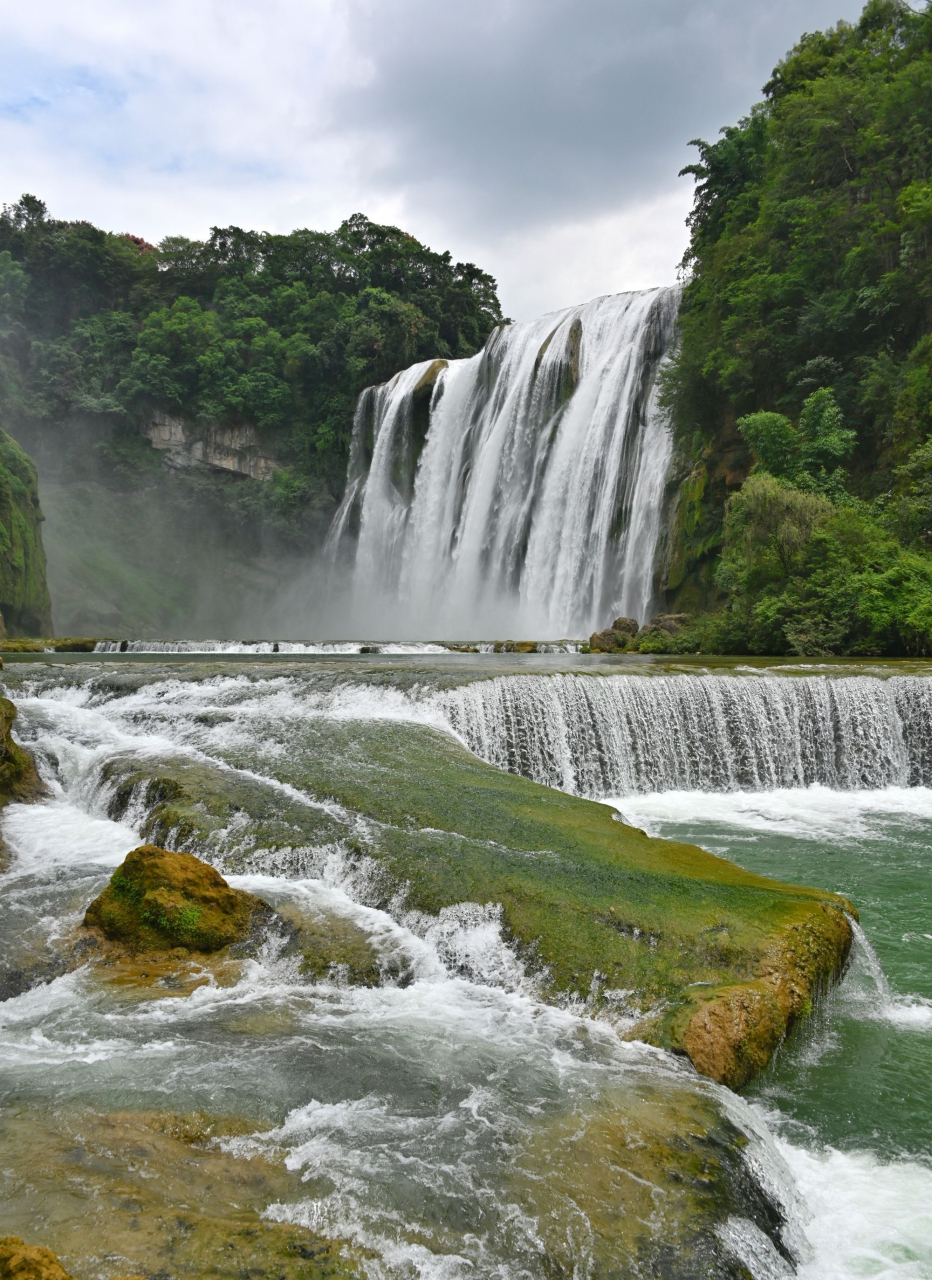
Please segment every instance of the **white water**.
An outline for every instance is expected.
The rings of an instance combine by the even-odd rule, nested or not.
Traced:
[[[241,1148],[283,1151],[293,1168],[330,1177],[333,1189],[268,1209],[271,1217],[346,1233],[378,1250],[390,1275],[442,1276],[492,1273],[497,1249],[515,1249],[534,1274],[534,1224],[516,1217],[507,1238],[473,1240],[464,1256],[437,1255],[400,1232],[388,1187],[402,1186],[409,1204],[468,1202],[489,1213],[503,1195],[493,1173],[523,1133],[528,1109],[571,1096],[583,1111],[605,1085],[658,1071],[658,1058],[614,1041],[609,1030],[537,1004],[491,913],[479,907],[434,922],[400,921],[364,905],[338,860],[318,879],[236,878],[234,882],[270,897],[346,914],[385,952],[402,951],[416,980],[408,987],[364,990],[305,984],[271,953],[246,971],[234,988],[207,984],[188,997],[114,1009],[81,973],[64,978],[0,1005],[0,1056],[12,1078],[34,1081],[48,1071],[64,1098],[88,1088],[87,1069],[106,1062],[113,1089],[139,1091],[139,1106],[183,1088],[173,1105],[206,1108],[236,1073],[246,1094],[287,1068],[294,1081],[283,1123],[258,1130]],[[87,889],[67,909],[77,913],[139,833],[103,818],[93,782],[99,763],[116,752],[206,751],[239,741],[263,744],[268,727],[312,717],[409,719],[440,727],[468,709],[481,753],[515,751],[514,760],[560,761],[560,779],[621,777],[635,783],[617,797],[626,818],[642,827],[697,816],[750,834],[807,832],[842,847],[847,834],[876,834],[886,815],[932,818],[932,789],[902,782],[925,758],[916,743],[929,732],[927,686],[918,679],[851,677],[836,681],[747,676],[509,677],[438,692],[352,684],[324,693],[294,678],[258,682],[225,676],[202,682],[164,681],[121,697],[89,696],[81,688],[19,699],[24,721],[57,764],[60,789],[47,805],[11,807],[3,817],[3,833],[16,859],[3,883],[6,900],[24,911],[31,895],[42,911],[66,883]],[[775,1148],[793,1173],[811,1254],[798,1270],[808,1280],[917,1280],[932,1275],[932,1170],[914,1160],[885,1161],[865,1150],[842,1151],[780,1136]],[[895,1034],[928,1034],[929,1003],[892,993],[873,952],[862,944],[856,951],[852,992],[862,1016],[889,1022]],[[287,1019],[300,1043],[326,1046],[311,1070],[305,1048],[285,1066],[284,1040],[233,1057],[223,1028],[254,1012]],[[334,1098],[333,1078],[347,1072],[355,1044],[382,1045],[386,1059],[378,1087]],[[732,1245],[761,1280],[787,1273],[761,1234],[740,1221],[730,1225]],[[655,789],[669,780],[681,787],[721,751],[727,760],[720,792]],[[636,765],[605,763],[628,739],[606,735],[611,713],[641,733]],[[759,791],[729,789],[743,776],[800,779],[799,784]],[[405,1091],[437,1090],[436,1110],[411,1108]],[[804,729],[805,746],[785,740],[784,725]],[[734,1100],[743,1128],[755,1129],[743,1102]],[[830,775],[833,785],[805,783],[812,772]],[[773,1158],[766,1143],[755,1149],[768,1170]],[[678,755],[663,748],[671,736],[685,743]],[[554,700],[574,713],[555,717]],[[881,786],[855,788],[878,775]]]
[[[469,748],[488,762],[547,785],[592,798],[668,790],[730,791],[804,787],[817,783],[839,790],[932,784],[932,680],[910,677],[726,675],[598,676],[570,674],[543,677],[519,675],[474,682],[437,695],[433,702]]]
[[[375,652],[387,654],[441,654],[449,652],[443,645],[427,642],[402,642],[378,643],[366,641],[354,641],[323,643],[288,641],[162,640],[126,640],[122,641],[97,641],[93,652],[104,653],[122,652],[154,654],[160,653],[290,655],[315,654],[332,654],[349,655],[364,652]]]
[[[654,602],[654,573],[672,439],[657,401],[656,375],[672,337],[679,295],[677,288],[607,296],[528,323],[497,329],[480,355],[442,367],[431,392],[432,362],[416,365],[362,396],[358,407],[345,497],[331,530],[330,545],[339,567],[334,579],[341,583],[350,564],[348,613],[353,629],[390,635],[400,628],[422,634],[584,635],[621,613],[643,620]]]

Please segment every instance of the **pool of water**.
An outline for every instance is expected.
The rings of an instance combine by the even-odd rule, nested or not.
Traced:
[[[845,979],[780,1051],[770,1069],[745,1092],[780,1136],[782,1147],[820,1221],[814,1227],[815,1238],[834,1239],[835,1256],[821,1276],[932,1275],[932,790],[917,787],[848,792],[816,788],[723,794],[677,792],[617,798],[614,803],[629,821],[653,834],[695,842],[756,872],[838,891],[857,904],[861,925]]]

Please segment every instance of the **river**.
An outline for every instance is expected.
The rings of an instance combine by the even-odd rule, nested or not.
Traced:
[[[175,831],[179,842],[270,902],[346,920],[373,941],[384,975],[376,987],[302,976],[272,937],[258,956],[232,970],[103,977],[90,964],[12,994],[0,1006],[3,1154],[0,1230],[43,1239],[81,1276],[200,1274],[222,1223],[232,1273],[270,1274],[273,1250],[305,1247],[274,1232],[292,1226],[350,1242],[370,1277],[682,1275],[668,1258],[643,1271],[618,1220],[635,1218],[673,1239],[679,1227],[668,1186],[656,1184],[643,1204],[630,1166],[612,1171],[605,1134],[662,1144],[660,1114],[715,1114],[744,1133],[751,1166],[786,1212],[789,1261],[740,1213],[730,1217],[704,1275],[730,1275],[728,1257],[760,1279],[793,1274],[814,1278],[932,1277],[932,789],[927,749],[932,688],[923,665],[689,668],[562,656],[460,658],[420,654],[264,662],[95,656],[8,665],[4,683],[19,707],[18,736],[34,750],[51,793],[43,803],[8,807],[1,822],[10,862],[2,878],[2,959],[10,971],[51,954],[164,801],[144,781],[151,764],[228,789],[228,815]],[[352,853],[398,835],[323,779],[365,774],[370,791],[422,741],[424,785],[436,736],[457,739],[492,765],[614,805],[631,825],[697,843],[754,871],[841,892],[858,905],[862,923],[846,977],[739,1099],[658,1050],[620,1039],[611,1022],[540,1002],[533,979],[503,937],[495,904],[473,903],[426,919],[373,891],[373,863]],[[403,838],[453,838],[415,823]]]

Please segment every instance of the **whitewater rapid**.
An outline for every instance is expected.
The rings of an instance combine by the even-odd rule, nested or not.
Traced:
[[[604,1089],[683,1070],[653,1051],[621,1043],[609,1027],[541,1004],[501,933],[496,913],[479,905],[430,921],[399,918],[368,905],[348,863],[335,848],[321,851],[317,874],[286,877],[257,872],[231,881],[269,898],[345,914],[413,979],[371,990],[302,982],[272,947],[228,987],[208,980],[187,996],[112,1005],[84,972],[66,975],[0,1005],[0,1063],[18,1088],[44,1080],[61,1107],[88,1095],[90,1067],[101,1072],[95,1106],[131,1095],[141,1105],[215,1109],[218,1095],[232,1108],[273,1085],[281,1117],[226,1143],[235,1155],[279,1152],[316,1190],[266,1206],[269,1217],[346,1235],[378,1252],[389,1274],[437,1278],[494,1273],[509,1252],[535,1271],[535,1224],[518,1213],[502,1224],[500,1171],[520,1142],[529,1113],[569,1097],[582,1113]],[[903,821],[932,832],[932,797],[922,739],[929,721],[928,684],[914,677],[793,675],[503,676],[469,682],[333,679],[229,674],[144,682],[25,676],[17,696],[23,735],[38,752],[53,792],[44,804],[7,808],[1,830],[14,859],[1,884],[16,919],[73,922],[124,854],[140,840],[141,809],[116,822],[107,816],[113,792],[101,769],[115,755],[219,762],[247,742],[272,788],[280,727],[321,719],[403,721],[453,734],[489,762],[613,803],[627,820],[662,835],[688,820],[750,840],[808,835],[840,854],[854,835],[896,843]],[[871,1151],[868,1124],[862,1148],[834,1146],[785,1123],[766,1104],[728,1100],[773,1181],[789,1177],[788,1203],[808,1244],[797,1273],[809,1280],[919,1280],[932,1274],[932,1167],[917,1158],[895,1159]],[[831,1040],[834,1016],[882,1023],[893,1037],[932,1035],[932,1002],[893,991],[866,936],[859,934],[853,962],[823,1032]],[[397,1192],[417,1236],[419,1203],[478,1214],[484,1229],[460,1256],[437,1255],[399,1228]],[[790,1274],[784,1262],[738,1223],[733,1246],[759,1280]],[[237,1029],[258,1023],[277,1030],[256,1050]],[[354,1093],[342,1083],[359,1071],[358,1045],[367,1045],[369,1075]],[[352,815],[337,814],[351,835]]]

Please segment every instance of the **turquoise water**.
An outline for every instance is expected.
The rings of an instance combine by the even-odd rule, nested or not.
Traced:
[[[843,982],[787,1041],[767,1073],[744,1092],[764,1112],[807,1198],[816,1199],[816,1231],[834,1216],[836,1234],[852,1252],[839,1251],[837,1272],[838,1276],[932,1276],[932,971],[932,791],[920,788],[851,793],[817,789],[721,795],[676,792],[620,799],[617,804],[628,820],[656,834],[695,842],[754,871],[842,892],[857,905],[862,926]]]

